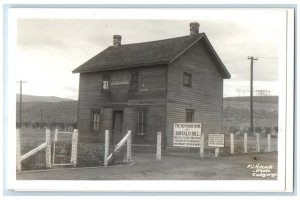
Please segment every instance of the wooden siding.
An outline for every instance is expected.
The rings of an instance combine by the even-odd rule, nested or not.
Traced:
[[[186,116],[186,109],[192,109],[195,111],[194,116],[194,122],[199,122],[203,124],[203,131],[207,139],[207,134],[214,133],[221,133],[222,120],[223,80],[219,72],[213,57],[207,50],[206,44],[199,40],[199,42],[168,66],[152,66],[110,71],[110,93],[102,93],[102,72],[92,73],[81,73],[80,78],[78,116],[79,141],[96,142],[104,142],[104,131],[107,129],[111,131],[113,123],[113,111],[123,111],[123,122],[122,126],[123,134],[128,130],[132,130],[133,136],[133,142],[136,144],[155,144],[156,134],[157,131],[162,131],[163,146],[173,146],[173,124],[177,122],[185,122]],[[143,136],[136,135],[137,123],[137,109],[143,109],[147,110],[147,134]],[[90,131],[91,116],[93,110],[100,110],[101,115],[100,124],[100,130],[96,132]],[[130,80],[130,72],[134,70],[138,72],[138,91],[131,91],[129,86]],[[183,71],[192,74],[192,87],[183,87]]]
[[[107,129],[112,131],[113,111],[123,111],[123,130],[124,135],[128,129],[132,130],[134,135],[136,134],[136,108],[143,107],[147,108],[147,135],[143,136],[137,136],[133,138],[136,143],[153,143],[154,132],[163,130],[165,129],[166,109],[167,66],[154,66],[150,67],[143,67],[139,68],[110,71],[110,93],[102,93],[102,79],[103,73],[99,72],[95,73],[84,73],[80,74],[78,117],[79,141],[94,142],[103,142],[104,138],[104,131]],[[101,110],[100,127],[101,127],[99,131],[93,132],[90,129],[92,110]],[[139,73],[138,90],[136,91],[130,91],[129,82],[130,84],[130,71],[135,70]]]
[[[222,110],[223,88],[223,80],[218,71],[215,63],[209,52],[207,51],[204,43],[200,41],[179,58],[169,65],[168,70],[167,108],[167,125],[166,129],[167,135],[167,146],[171,147],[173,144],[173,123],[180,122],[185,122],[185,115],[186,109],[195,109],[194,118],[194,122],[198,122],[203,124],[203,129],[202,130],[205,135],[212,133],[221,133],[221,127],[222,123],[221,118]],[[192,87],[183,87],[183,72],[192,73]]]

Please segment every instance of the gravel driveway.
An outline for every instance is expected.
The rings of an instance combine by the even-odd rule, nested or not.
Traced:
[[[270,153],[252,153],[246,154],[224,155],[217,158],[206,158],[200,159],[197,154],[167,155],[163,156],[161,161],[155,161],[155,154],[134,154],[133,157],[135,164],[131,166],[119,166],[84,168],[65,168],[45,170],[25,171],[17,173],[17,179],[20,180],[252,180],[264,180],[277,179],[277,152],[272,152]]]

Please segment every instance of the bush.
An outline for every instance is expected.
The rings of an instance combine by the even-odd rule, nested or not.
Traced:
[[[262,127],[256,127],[254,128],[255,132],[256,133],[262,133]]]

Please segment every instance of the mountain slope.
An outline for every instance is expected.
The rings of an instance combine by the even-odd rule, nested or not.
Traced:
[[[77,101],[63,101],[59,102],[26,102],[22,103],[22,121],[25,122],[43,122],[50,123],[54,122],[63,123],[73,123],[77,122]],[[19,122],[19,104],[18,102],[16,107],[17,115],[17,122]]]
[[[58,123],[77,123],[77,101],[44,102],[34,101],[32,102],[22,102],[22,121],[31,123],[34,122],[41,122],[41,121],[49,123],[57,122]],[[223,105],[223,110],[222,123],[223,127],[229,127],[234,126],[238,127],[242,126],[249,127],[250,125],[250,104],[249,97],[231,97],[227,98],[224,98]],[[254,97],[254,127],[273,127],[278,126],[278,96],[269,96],[267,97]],[[17,117],[17,123],[19,120],[19,103],[17,103],[17,109],[16,107]],[[44,98],[47,100],[50,98]]]
[[[23,94],[22,97],[22,102],[55,102],[68,101],[72,101],[71,99],[61,98],[62,97],[48,96],[39,96],[27,95]],[[20,95],[18,94],[16,94],[16,101],[19,102],[20,100]]]
[[[246,127],[250,127],[250,100],[249,96],[247,97],[232,97],[224,98],[223,105],[223,115],[222,119],[223,127],[228,127],[232,126],[241,127],[239,126]],[[273,127],[278,126],[278,96],[257,96],[253,98],[253,109],[254,127]]]

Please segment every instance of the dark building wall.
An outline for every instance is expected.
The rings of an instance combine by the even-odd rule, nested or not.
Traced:
[[[221,133],[221,127],[222,123],[221,120],[223,92],[223,80],[218,71],[215,63],[209,52],[207,51],[204,43],[200,41],[171,64],[168,68],[168,85],[167,96],[168,100],[167,107],[167,126],[166,130],[167,134],[167,144],[169,147],[173,145],[173,123],[186,122],[186,109],[194,109],[194,123],[202,123],[202,132],[206,135],[212,133]],[[192,87],[183,87],[183,72],[192,73]]]
[[[113,120],[113,111],[123,111],[123,135],[128,131],[126,130],[131,130],[134,137],[133,139],[135,143],[152,143],[154,135],[156,138],[156,131],[161,131],[165,130],[166,108],[167,66],[153,66],[149,67],[144,67],[120,70],[110,71],[110,93],[102,93],[102,81],[104,72],[84,73],[80,74],[78,117],[79,142],[104,142],[104,130],[112,130]],[[147,109],[147,134],[143,136],[136,136],[137,120],[137,109]],[[100,121],[100,130],[95,132],[91,131],[91,126],[92,112],[99,110],[101,114]],[[139,75],[139,89],[136,91],[130,91],[129,83],[130,81],[130,71],[137,71]]]

